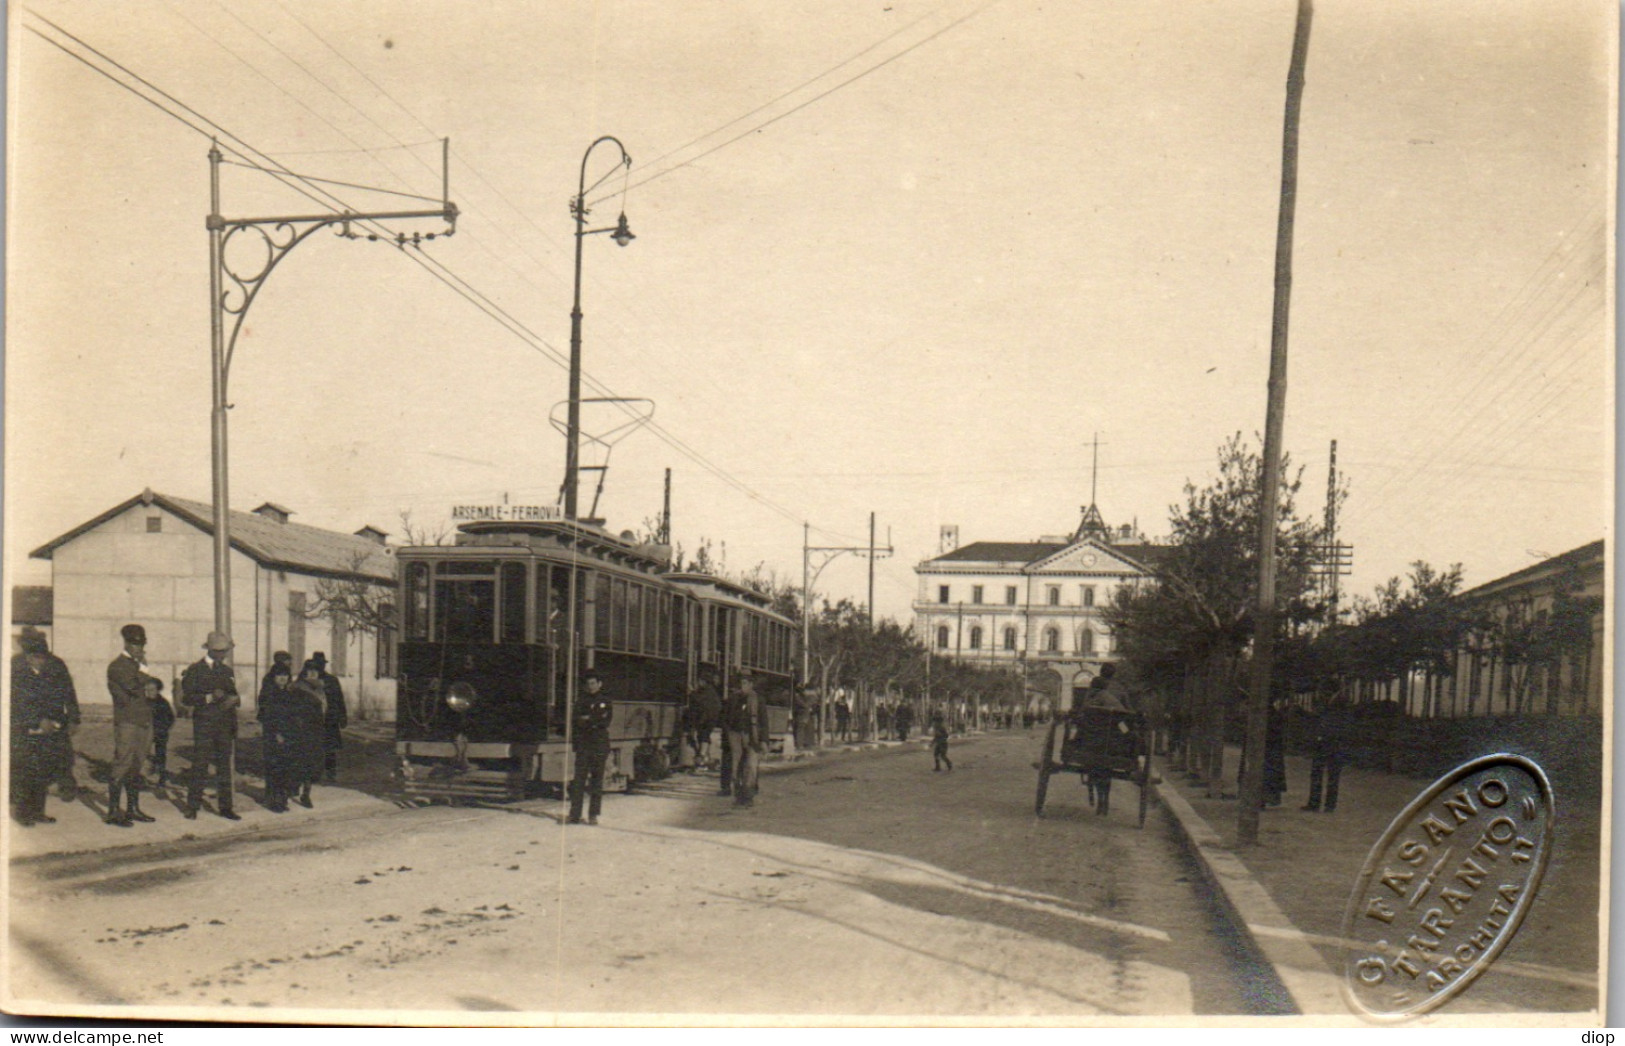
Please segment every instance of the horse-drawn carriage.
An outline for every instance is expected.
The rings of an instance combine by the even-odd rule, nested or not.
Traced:
[[[1087,783],[1120,780],[1135,782],[1139,790],[1139,826],[1143,828],[1149,799],[1151,736],[1149,720],[1141,713],[1110,708],[1084,707],[1054,718],[1049,728],[1039,764],[1035,812],[1042,817],[1050,777],[1061,772],[1078,773]]]

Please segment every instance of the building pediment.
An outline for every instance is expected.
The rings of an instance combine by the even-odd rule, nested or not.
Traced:
[[[1041,575],[1121,575],[1125,574],[1140,575],[1146,573],[1143,566],[1114,552],[1111,547],[1094,539],[1084,539],[1027,565],[1026,573]]]

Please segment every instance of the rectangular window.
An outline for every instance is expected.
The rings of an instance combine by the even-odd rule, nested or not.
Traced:
[[[377,644],[375,656],[375,678],[386,679],[395,677],[396,673],[398,634],[396,609],[393,604],[385,603],[380,605],[380,625],[377,635]]]
[[[414,561],[405,567],[406,588],[405,597],[406,622],[405,635],[410,640],[426,640],[429,635],[429,612],[430,574],[428,564]]]
[[[516,562],[503,564],[501,571],[501,598],[502,602],[501,643],[520,644],[526,641],[527,573],[524,564]]]
[[[950,602],[950,586],[942,584],[939,588],[938,600],[940,604],[946,604]]]
[[[626,614],[627,629],[626,648],[634,653],[643,653],[643,586],[626,584],[627,593]]]
[[[489,644],[495,640],[496,601],[495,582],[493,578],[438,578],[435,585],[436,641]]]
[[[146,533],[162,533],[162,516],[155,516],[146,517]]]
[[[340,677],[348,674],[347,664],[350,628],[347,615],[341,611],[335,611],[331,617],[331,642],[332,646],[330,671],[332,675]]]
[[[306,593],[291,591],[288,594],[288,640],[287,647],[294,665],[302,665],[305,659]]]
[[[1006,586],[1005,593],[1005,601],[1006,605],[1012,606],[1016,605],[1018,592],[1017,586]]]
[[[972,592],[972,598],[971,602],[974,604],[981,604],[983,601],[984,587],[980,585],[974,585]]]
[[[595,599],[594,619],[595,633],[590,637],[582,635],[582,642],[591,644],[600,649],[610,649],[613,636],[613,618],[612,579],[606,574],[599,572],[594,574],[593,592]]]

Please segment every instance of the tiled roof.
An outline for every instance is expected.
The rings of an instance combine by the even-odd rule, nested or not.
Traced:
[[[1546,577],[1566,569],[1583,565],[1593,561],[1600,566],[1604,561],[1605,541],[1600,539],[1558,555],[1553,556],[1509,574],[1477,586],[1460,594],[1460,598],[1472,598],[1490,594],[1499,590]]]
[[[393,556],[376,541],[302,524],[275,521],[253,513],[233,510],[228,517],[232,546],[265,566],[312,574],[391,582],[396,574]],[[119,505],[34,551],[32,557],[49,559],[55,549],[139,503],[157,504],[208,534],[213,534],[213,509],[209,504],[153,493],[149,490]]]
[[[1028,563],[1059,551],[1067,547],[1065,543],[1032,542],[1020,543],[997,542],[978,542],[959,548],[928,561],[932,563],[953,562],[973,562]]]

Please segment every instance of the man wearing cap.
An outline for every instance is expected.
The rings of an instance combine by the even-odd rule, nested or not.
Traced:
[[[610,750],[610,731],[613,709],[610,699],[602,693],[602,679],[595,673],[588,673],[582,678],[587,692],[581,696],[573,728],[572,745],[576,762],[574,775],[569,789],[570,803],[569,824],[581,824],[585,794],[590,793],[587,824],[597,824],[601,810],[605,764]]]
[[[140,624],[127,624],[120,631],[124,649],[107,667],[107,682],[113,705],[115,751],[109,772],[108,810],[104,820],[109,825],[129,827],[135,822],[151,822],[155,819],[142,812],[139,806],[139,788],[143,761],[152,744],[152,709],[145,690],[145,648],[147,636]],[[120,807],[121,791],[125,798],[127,808]]]
[[[309,660],[319,668],[325,701],[324,733],[323,740],[324,762],[323,768],[325,779],[329,782],[336,781],[339,750],[342,746],[342,730],[347,724],[347,709],[341,681],[327,671],[327,660],[323,651],[316,651]]]
[[[228,820],[241,820],[233,809],[233,763],[237,729],[237,711],[240,701],[233,671],[227,659],[233,646],[231,639],[224,633],[216,631],[209,634],[204,644],[205,656],[187,668],[181,677],[180,698],[182,704],[192,710],[194,738],[194,754],[189,776],[188,802],[184,814],[189,819],[196,819],[209,768],[212,764],[219,815]]]
[[[25,631],[18,641],[22,652],[12,660],[11,691],[11,789],[15,820],[24,827],[56,821],[44,813],[48,784],[58,775],[64,755],[68,750],[67,728],[78,720],[76,696],[64,665],[50,654],[44,636],[36,631]]]

